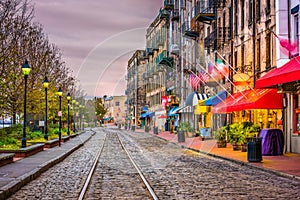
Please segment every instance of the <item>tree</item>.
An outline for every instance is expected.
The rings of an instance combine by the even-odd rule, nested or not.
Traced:
[[[102,120],[103,121],[104,116],[107,112],[107,110],[104,106],[103,101],[102,103],[102,98],[98,98],[96,96],[94,100],[95,104],[95,113],[98,121]]]

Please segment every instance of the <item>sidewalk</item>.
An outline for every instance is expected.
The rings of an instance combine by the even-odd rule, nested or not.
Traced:
[[[24,158],[10,164],[5,165],[0,168],[0,200],[5,199],[15,192],[19,190],[24,185],[38,177],[42,173],[54,165],[60,162],[73,152],[83,145],[87,141],[90,139],[94,132],[88,130],[79,135],[71,140],[61,144],[61,148],[57,146],[40,152],[31,156]]]
[[[159,132],[157,136],[164,139],[182,146],[182,147],[197,151],[203,153],[216,157],[218,157],[235,162],[242,164],[246,164],[263,170],[270,171],[277,174],[294,178],[300,179],[300,154],[292,153],[287,153],[281,156],[263,156],[262,162],[248,162],[247,157],[247,152],[233,151],[231,144],[227,144],[227,148],[217,148],[216,140],[206,140],[202,141],[199,137],[185,138],[185,143],[178,143],[177,135],[172,133],[168,132]],[[144,129],[137,129],[136,132],[144,132]],[[151,130],[148,134],[154,134]]]

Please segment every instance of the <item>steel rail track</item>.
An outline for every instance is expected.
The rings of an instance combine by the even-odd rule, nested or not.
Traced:
[[[142,185],[143,183],[147,190],[147,191],[152,199],[157,200],[159,199],[155,193],[151,186],[141,171],[138,166],[133,159],[129,152],[128,152],[120,138],[118,133],[117,132],[117,137],[122,147],[122,148],[128,157],[130,161],[130,162],[137,172],[138,175],[142,181]],[[84,199],[86,194],[87,194],[88,188],[90,184],[93,177],[93,175],[95,171],[100,158],[103,151],[104,145],[107,139],[107,137],[106,136],[103,144],[99,150],[96,157],[95,158],[93,165],[86,180],[84,185],[79,195],[78,200],[82,200]]]

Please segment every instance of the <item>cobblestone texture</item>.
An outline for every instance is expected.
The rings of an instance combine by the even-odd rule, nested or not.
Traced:
[[[126,134],[122,134],[122,138],[126,138],[126,148],[130,149],[131,154],[139,165],[152,186],[158,197],[162,199],[300,199],[300,185],[299,181],[293,180],[286,178],[280,177],[271,173],[261,171],[220,159],[210,157],[190,151],[182,149],[181,148],[156,137],[150,134],[126,132]],[[138,146],[132,145],[137,143]]]
[[[51,168],[44,173],[38,178],[25,186],[10,198],[11,200],[28,199],[47,199],[51,200],[68,199],[77,199],[79,193],[81,189],[93,163],[95,157],[99,148],[103,144],[105,136],[103,132],[98,131],[93,138],[86,143],[83,147],[76,151],[59,164]]]
[[[101,155],[95,172],[94,173],[92,181],[89,188],[88,195],[88,199],[99,199],[99,197],[106,199],[150,199],[148,194],[141,181],[137,172],[132,165],[126,153],[123,149],[118,139],[116,132],[110,131],[107,135],[106,141]]]
[[[11,199],[76,199],[91,166],[93,159],[96,155],[98,148],[102,146],[106,134],[119,133],[124,144],[138,165],[160,199],[300,199],[300,185],[299,181],[286,178],[223,160],[196,153],[191,151],[185,150],[174,144],[165,141],[150,134],[113,129],[104,132],[101,130],[81,149],[75,152],[61,163],[52,168],[43,174],[36,180],[23,187],[18,193],[11,197]],[[113,176],[117,175],[125,180],[116,180],[121,188],[113,189],[108,193],[114,192],[125,199],[144,199],[144,197],[138,195],[140,189],[130,188],[132,180],[130,174],[134,175],[123,155],[114,148],[114,144],[110,144],[104,156],[105,160],[100,160],[102,166],[110,171],[100,175],[101,179],[108,180]],[[100,195],[106,192],[112,184],[108,182],[98,182],[94,182],[101,187],[89,192],[94,195],[90,199],[100,199]],[[111,199],[114,197],[107,195],[105,199]]]

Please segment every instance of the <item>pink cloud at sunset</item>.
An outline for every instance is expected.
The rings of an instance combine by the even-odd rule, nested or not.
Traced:
[[[160,8],[163,2],[162,0],[112,0],[108,1],[102,0],[63,0],[54,0],[50,1],[42,0],[33,0],[35,7],[35,20],[43,25],[45,33],[49,36],[50,42],[55,43],[62,51],[64,56],[64,60],[71,69],[88,95],[93,96],[100,96],[105,94],[112,95],[120,95],[124,94],[126,83],[125,78],[127,62],[135,50],[145,48],[145,36],[147,28],[158,14]]]

